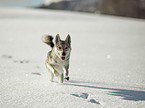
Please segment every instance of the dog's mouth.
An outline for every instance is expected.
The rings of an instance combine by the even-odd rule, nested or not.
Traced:
[[[65,56],[62,56],[61,59],[64,60],[65,60]]]

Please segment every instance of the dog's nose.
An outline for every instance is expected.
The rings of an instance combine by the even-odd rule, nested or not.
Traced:
[[[65,56],[67,54],[64,52],[63,51],[62,56]]]

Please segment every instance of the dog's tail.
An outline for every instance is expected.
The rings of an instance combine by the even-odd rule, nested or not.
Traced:
[[[48,45],[52,48],[54,47],[53,38],[51,35],[46,35],[42,36],[42,41]]]

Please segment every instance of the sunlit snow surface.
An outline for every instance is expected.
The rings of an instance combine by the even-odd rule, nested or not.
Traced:
[[[144,108],[145,104],[145,20],[110,16],[93,14],[72,12],[47,10],[8,8],[0,8],[0,81],[0,108]],[[48,74],[45,68],[45,60],[50,47],[41,42],[41,36],[45,34],[50,34],[54,36],[59,33],[64,40],[68,32],[71,36],[72,40],[72,50],[70,64],[70,81],[66,81],[62,84],[57,84],[57,78],[54,79],[54,83],[50,83],[48,79]]]

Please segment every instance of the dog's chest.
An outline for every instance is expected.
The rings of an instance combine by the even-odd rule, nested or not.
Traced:
[[[53,66],[57,72],[62,73],[65,71],[65,67],[68,65],[68,61],[63,61],[65,62],[57,63],[57,64]]]

